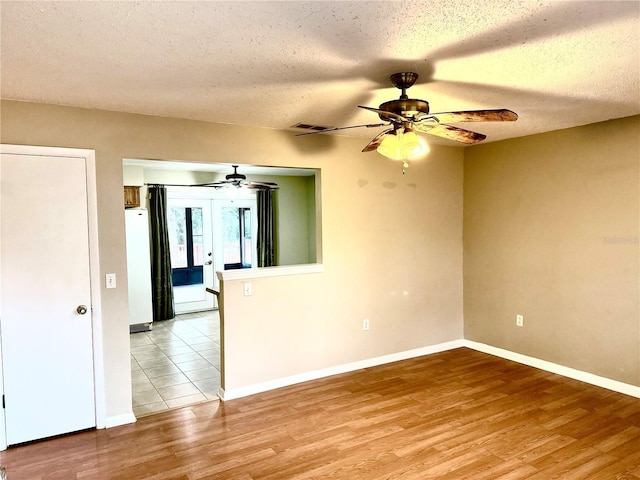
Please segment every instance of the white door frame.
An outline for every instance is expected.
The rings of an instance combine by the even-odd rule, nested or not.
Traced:
[[[38,156],[52,156],[75,157],[85,159],[86,175],[89,246],[89,256],[91,292],[93,345],[96,428],[106,428],[106,420],[102,324],[101,311],[101,281],[98,243],[98,221],[95,150],[68,148],[16,145],[0,144],[0,153],[8,154]],[[7,449],[5,418],[3,413],[0,417],[0,450]],[[2,376],[2,353],[0,349],[0,394],[4,394],[4,380]]]

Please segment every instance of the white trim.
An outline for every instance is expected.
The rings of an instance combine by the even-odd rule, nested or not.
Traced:
[[[104,428],[106,417],[106,401],[104,371],[104,350],[101,297],[101,282],[99,248],[97,189],[95,154],[95,150],[77,150],[77,154],[85,156],[87,168],[87,209],[89,233],[89,253],[92,308],[94,373],[94,384],[96,428]]]
[[[279,388],[335,375],[359,370],[385,364],[422,356],[462,347],[463,345],[462,340],[456,340],[448,342],[372,358],[364,360],[294,375],[256,384],[229,390],[220,389],[219,396],[223,402]]]
[[[463,346],[485,353],[489,354],[556,374],[610,390],[638,398],[640,398],[640,387],[621,382],[547,361],[476,342],[468,340],[462,340]]]
[[[0,144],[0,153],[21,155],[52,156],[84,158],[86,167],[87,209],[88,220],[90,276],[91,288],[93,344],[94,380],[96,427],[103,428],[107,425],[106,418],[106,405],[104,371],[103,338],[103,332],[101,312],[101,282],[99,252],[97,194],[95,150],[86,149]],[[0,450],[6,449],[6,434],[4,422],[4,414],[0,422]]]
[[[137,420],[133,412],[129,413],[115,416],[106,417],[104,422],[104,426],[101,428],[110,428],[132,423],[135,423]]]
[[[225,390],[221,387],[220,387],[217,395],[220,400],[224,402],[224,401],[229,400],[228,396],[226,394]]]
[[[302,264],[300,265],[279,266],[256,268],[219,271],[216,272],[219,280],[224,281],[240,280],[256,278],[263,278],[290,275],[296,275],[316,273],[320,273],[324,271],[324,264]]]
[[[0,413],[0,451],[3,451],[7,449],[6,432],[6,421],[5,412]],[[0,328],[0,395],[4,396],[4,386],[3,367],[2,360],[3,356],[2,349],[2,333]],[[0,172],[0,206],[1,208],[2,190],[2,183],[1,170]],[[0,226],[0,248],[1,246],[2,232],[1,223]],[[0,153],[4,153],[4,149],[2,144],[0,144]],[[0,295],[0,313],[2,310],[2,299]],[[0,274],[0,292],[2,285],[2,277]],[[0,268],[2,261],[2,257],[0,254]]]
[[[640,399],[640,387],[613,380],[553,363],[473,341],[460,339],[425,347],[372,358],[364,360],[294,375],[256,384],[229,390],[220,389],[218,395],[222,401],[228,401],[304,382],[394,362],[464,347],[516,362],[620,393],[635,397]]]

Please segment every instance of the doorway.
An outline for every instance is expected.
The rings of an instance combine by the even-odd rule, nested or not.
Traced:
[[[213,231],[211,201],[207,199],[197,198],[187,198],[176,196],[169,189],[167,203],[170,252],[172,268],[172,279],[176,314],[216,309],[214,296],[206,292],[206,287],[213,287],[215,280],[213,253]]]
[[[253,268],[256,257],[257,216],[255,194],[251,192],[231,198],[224,192],[217,192],[209,188],[167,187],[167,211],[176,315],[174,319],[155,323],[150,331],[131,334],[131,363],[133,406],[135,416],[147,415],[172,408],[218,398],[220,383],[220,320],[214,295],[206,291],[205,287],[220,289],[215,271],[241,266],[245,268]]]

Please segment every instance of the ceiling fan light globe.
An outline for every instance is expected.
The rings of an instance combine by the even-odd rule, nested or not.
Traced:
[[[407,158],[412,158],[423,153],[422,151],[423,149],[418,136],[414,131],[408,131],[401,137],[400,148],[401,157],[406,159]]]
[[[405,158],[410,159],[414,159],[426,155],[430,150],[430,148],[426,141],[420,136],[416,135],[418,140],[418,143],[413,150],[411,150]]]
[[[388,158],[395,160],[399,160],[402,158],[399,147],[399,141],[398,137],[394,134],[390,134],[386,135],[380,144],[377,148],[377,152],[382,155]]]
[[[420,151],[419,155],[425,155],[429,153],[430,151],[430,147],[428,143],[421,137],[419,137],[420,145]]]

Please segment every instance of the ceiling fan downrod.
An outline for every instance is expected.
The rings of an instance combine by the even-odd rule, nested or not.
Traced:
[[[414,85],[418,78],[418,74],[414,72],[401,72],[392,74],[389,78],[395,87],[401,90],[400,100],[407,100],[408,98],[406,91],[409,88]]]

